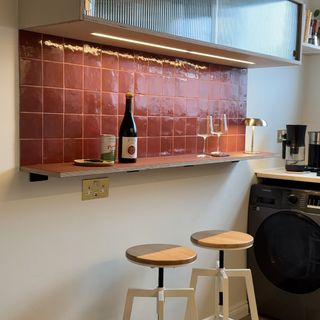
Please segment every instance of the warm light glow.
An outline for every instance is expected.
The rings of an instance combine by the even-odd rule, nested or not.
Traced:
[[[187,53],[193,55],[203,56],[211,58],[216,59],[235,62],[252,65],[256,63],[253,62],[230,58],[217,55],[214,55],[200,52],[192,51],[187,50],[178,48],[161,45],[156,44],[147,42],[130,39],[121,37],[98,33],[91,33],[91,35],[120,41],[138,44],[145,46],[153,47],[172,51]]]
[[[97,33],[91,33],[91,35],[120,41],[132,43],[136,44],[140,44],[146,46],[154,47],[168,50],[187,53],[190,51],[182,49],[166,46],[150,43],[142,41],[134,40],[126,38],[119,37],[105,34]]]

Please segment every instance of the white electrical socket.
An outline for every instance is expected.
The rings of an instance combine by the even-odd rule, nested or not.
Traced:
[[[108,197],[109,195],[109,179],[107,178],[98,178],[96,179],[88,179],[82,180],[82,200],[89,200]]]

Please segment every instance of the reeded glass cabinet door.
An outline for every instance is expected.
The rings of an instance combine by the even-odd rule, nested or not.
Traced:
[[[85,0],[87,4],[88,15],[115,23],[171,35],[205,42],[272,56],[290,60],[300,60],[300,49],[299,30],[301,5],[289,0],[170,0]]]
[[[218,17],[217,44],[223,45],[264,54],[280,57],[285,59],[294,60],[297,49],[298,37],[298,28],[299,6],[295,3],[291,1],[279,0],[218,0]]]
[[[95,17],[105,19],[112,22],[128,25],[177,36],[208,42],[213,42],[215,31],[215,14],[216,0],[90,0],[90,6],[89,14]]]

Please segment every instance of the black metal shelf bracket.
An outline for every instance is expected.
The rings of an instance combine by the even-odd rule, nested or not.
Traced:
[[[35,182],[44,181],[48,180],[48,176],[46,175],[39,174],[33,173],[29,173],[29,181],[31,182]]]

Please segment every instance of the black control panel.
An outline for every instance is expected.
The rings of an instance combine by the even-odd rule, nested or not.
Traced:
[[[257,184],[252,186],[250,204],[250,206],[259,207],[265,207],[277,209],[290,209],[299,210],[311,213],[320,214],[320,191],[308,190],[295,189],[291,189],[280,187],[272,186],[261,184]]]

